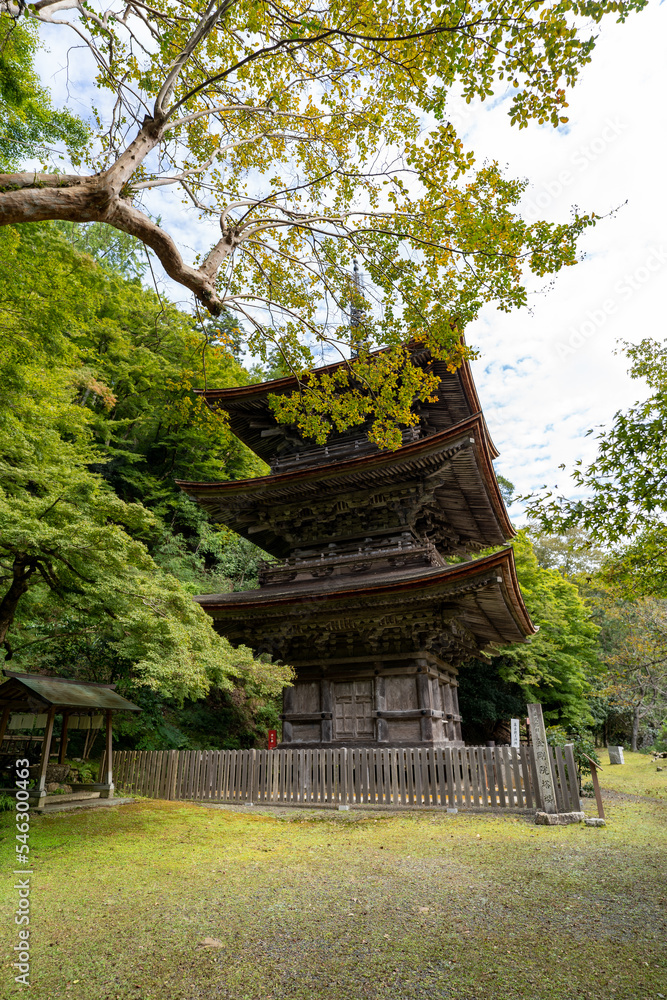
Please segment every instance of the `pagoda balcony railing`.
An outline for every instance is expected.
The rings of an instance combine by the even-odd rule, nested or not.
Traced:
[[[390,564],[391,569],[397,569],[410,564],[434,566],[446,566],[445,561],[430,540],[424,539],[420,544],[416,544],[413,538],[406,542],[399,540],[395,545],[360,546],[356,551],[345,553],[330,551],[325,551],[312,558],[294,556],[277,565],[260,561],[259,568],[259,581],[262,586],[273,583],[289,582],[302,573],[309,574],[314,577],[325,575],[333,575],[336,571],[353,573],[369,571],[375,564],[386,562]]]
[[[379,447],[363,436],[352,440],[338,441],[315,448],[302,450],[275,458],[271,463],[271,472],[275,474],[327,463],[341,459],[346,460],[377,452]],[[412,427],[402,430],[402,445],[413,443],[423,436],[420,427]]]

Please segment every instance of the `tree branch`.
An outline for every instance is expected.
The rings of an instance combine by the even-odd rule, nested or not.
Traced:
[[[154,117],[159,118],[166,117],[165,106],[172,94],[181,73],[183,69],[200,43],[208,36],[218,22],[233,4],[235,0],[224,0],[218,6],[214,0],[209,5],[187,42],[170,67],[163,85],[156,98],[154,109]],[[173,114],[174,109],[168,114]],[[180,106],[180,101],[176,106]]]

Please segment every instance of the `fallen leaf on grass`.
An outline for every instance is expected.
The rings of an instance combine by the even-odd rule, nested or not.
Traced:
[[[206,937],[199,943],[205,947],[220,948],[224,947],[224,943],[216,939],[210,937]]]

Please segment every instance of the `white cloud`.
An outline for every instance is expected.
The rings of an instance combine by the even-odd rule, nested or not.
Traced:
[[[565,492],[572,487],[558,465],[594,455],[595,436],[585,436],[588,429],[609,421],[615,411],[643,397],[644,385],[628,378],[626,357],[614,353],[620,340],[637,341],[645,336],[664,337],[667,266],[667,202],[664,196],[667,124],[664,101],[666,86],[664,47],[667,7],[654,3],[623,25],[604,25],[590,65],[570,98],[568,129],[538,128],[512,129],[500,108],[484,113],[477,108],[468,120],[467,140],[479,156],[506,162],[509,175],[527,176],[531,182],[523,201],[528,217],[564,220],[571,206],[603,215],[622,205],[616,213],[585,233],[581,245],[587,257],[579,264],[560,273],[548,294],[531,298],[531,310],[506,315],[488,308],[467,333],[468,341],[479,349],[482,357],[472,365],[492,437],[502,453],[496,467],[524,492],[555,483]]]

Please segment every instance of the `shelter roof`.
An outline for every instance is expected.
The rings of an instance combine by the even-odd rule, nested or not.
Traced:
[[[404,446],[394,452],[385,451],[324,465],[247,480],[216,483],[178,482],[182,489],[200,503],[212,516],[275,555],[282,557],[293,547],[285,540],[295,521],[302,527],[311,518],[324,533],[332,531],[332,516],[327,520],[324,509],[335,497],[335,506],[340,507],[345,496],[372,491],[378,496],[417,484],[410,496],[401,500],[404,509],[411,504],[414,521],[434,510],[442,524],[433,529],[433,541],[447,551],[468,550],[502,543],[514,534],[492,466],[492,452],[482,414],[476,414],[452,427]],[[357,510],[368,510],[355,501],[351,506]],[[389,517],[386,499],[383,503],[383,516]],[[360,523],[359,532],[364,535],[364,524]]]
[[[84,683],[64,678],[39,675],[14,673],[4,670],[8,679],[0,685],[0,706],[16,703],[18,711],[24,706],[32,707],[36,702],[61,708],[126,710],[133,711],[142,711],[139,707],[117,693],[114,689],[115,685],[110,685],[95,683]]]

